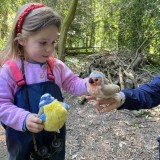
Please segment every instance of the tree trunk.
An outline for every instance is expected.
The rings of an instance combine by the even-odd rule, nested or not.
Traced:
[[[78,0],[71,0],[70,6],[68,14],[65,18],[62,24],[61,30],[60,33],[59,41],[58,46],[58,54],[59,58],[63,61],[65,61],[65,50],[67,37],[67,33],[71,23],[72,23],[72,22],[74,18],[78,2]]]

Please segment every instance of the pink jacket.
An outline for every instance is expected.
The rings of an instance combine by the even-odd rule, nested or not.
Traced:
[[[17,107],[13,104],[14,100],[14,96],[18,88],[14,79],[13,75],[8,66],[8,65],[5,64],[0,70],[0,121],[6,125],[12,128],[17,130],[22,131],[23,122],[26,116],[29,112]],[[85,94],[87,94],[87,90],[85,85],[87,78],[86,79],[82,79],[80,78],[75,74],[61,61],[57,59],[55,59],[54,67],[53,71],[55,78],[55,83],[61,88],[59,89],[63,89],[73,95],[77,96]],[[24,64],[26,80],[27,84],[31,84],[49,81],[47,78],[47,64],[42,65],[38,64],[28,63],[30,62],[25,61]],[[16,60],[15,62],[20,69],[21,65],[20,60]]]

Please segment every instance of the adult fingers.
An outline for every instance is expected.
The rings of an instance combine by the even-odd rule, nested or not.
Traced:
[[[103,108],[101,105],[100,106],[98,101],[95,101],[93,105],[94,106],[96,110],[96,114],[99,115],[100,115],[100,112]]]
[[[118,108],[118,107],[117,103],[113,103],[111,104],[106,106],[102,108],[100,112],[102,113],[107,112],[109,112],[113,110]]]
[[[96,100],[96,98],[92,96],[86,96],[86,99],[89,100]]]
[[[100,111],[96,108],[96,114],[99,115],[100,115]]]
[[[100,105],[106,105],[104,104],[108,105],[111,104],[115,102],[115,99],[113,98],[103,99],[105,98],[98,98],[96,99]]]

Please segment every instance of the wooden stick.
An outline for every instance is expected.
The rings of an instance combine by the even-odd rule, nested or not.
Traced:
[[[119,77],[121,90],[125,89],[124,88],[124,84],[122,72],[121,70],[122,70],[120,66],[119,68]]]
[[[34,133],[32,133],[32,137],[34,146],[34,150],[37,151],[38,151],[37,145]]]
[[[126,76],[130,79],[131,79],[134,85],[134,87],[137,87],[138,85],[132,73],[130,72],[128,72],[125,70],[123,71]]]

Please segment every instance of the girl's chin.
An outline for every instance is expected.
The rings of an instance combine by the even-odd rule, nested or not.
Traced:
[[[41,59],[26,59],[27,61],[35,63],[46,63],[48,59],[49,58],[43,58]]]
[[[39,63],[46,63],[48,59],[47,57],[45,60],[36,61]]]
[[[45,60],[49,60],[47,59],[51,56],[42,56],[44,57],[41,59]]]

